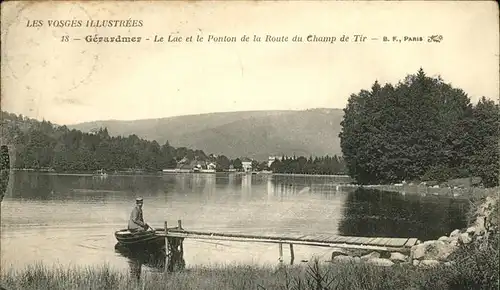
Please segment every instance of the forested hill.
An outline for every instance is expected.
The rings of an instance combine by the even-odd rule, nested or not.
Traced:
[[[112,170],[138,170],[155,171],[164,168],[172,168],[176,166],[177,162],[185,157],[190,160],[198,159],[204,160],[208,158],[203,151],[184,148],[175,148],[166,143],[161,145],[156,142],[142,139],[135,135],[131,135],[127,137],[111,137],[105,128],[92,133],[84,133],[74,129],[70,129],[65,126],[58,126],[46,121],[39,121],[1,111],[0,127],[2,143],[10,144],[13,148],[13,168],[39,169],[50,168],[59,171],[93,171],[99,169]]]
[[[222,154],[207,154],[202,150],[183,147],[172,147],[167,140],[163,145],[155,141],[145,140],[133,134],[126,137],[118,136],[110,136],[106,128],[100,128],[88,133],[43,121],[34,120],[26,117],[5,112],[1,112],[0,125],[0,143],[10,145],[12,150],[12,166],[17,169],[54,170],[60,172],[87,172],[102,169],[109,171],[158,171],[163,169],[181,167],[185,166],[189,169],[196,165],[205,166],[210,163],[215,163],[218,171],[226,171],[232,166],[238,170],[242,169],[242,158],[248,159],[245,155],[231,159]],[[334,174],[343,173],[345,169],[342,158],[334,155],[309,157],[297,155],[290,157],[281,154],[271,168],[274,172],[285,173]],[[252,166],[254,170],[261,170],[268,169],[267,155],[263,160],[252,160]]]
[[[269,155],[308,156],[341,155],[340,144],[338,136],[343,113],[342,109],[313,109],[301,111],[256,111],[217,113],[131,121],[98,121],[68,126],[72,128],[87,132],[97,128],[107,128],[110,136],[127,136],[133,134],[148,140],[156,140],[160,145],[168,140],[172,146],[177,147],[197,148],[206,152],[217,154],[223,154],[231,158],[245,156],[261,160],[267,159]]]

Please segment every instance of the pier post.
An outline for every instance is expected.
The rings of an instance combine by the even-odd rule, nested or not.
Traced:
[[[180,255],[183,259],[183,243],[181,240],[180,245]],[[182,230],[183,229],[182,226],[182,221],[180,220],[178,220],[178,229]]]
[[[288,245],[290,246],[290,252],[291,260],[290,264],[293,265],[294,259],[294,253],[293,244]]]
[[[166,238],[167,258],[167,263],[166,271],[171,272],[182,270],[185,268],[185,261],[183,257],[183,242],[184,238],[176,237],[169,237],[168,235],[167,222],[165,222],[165,234]],[[182,221],[178,220],[178,226],[181,230],[181,222]]]
[[[283,261],[283,244],[281,243],[279,243],[279,262],[282,263]]]
[[[168,235],[168,225],[167,221],[164,221],[164,225],[165,239],[165,255],[166,259],[165,264],[167,267],[165,267],[165,270],[167,270],[169,262],[169,258],[170,252],[169,254],[168,238],[167,233]]]

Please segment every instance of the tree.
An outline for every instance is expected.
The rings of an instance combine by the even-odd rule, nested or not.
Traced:
[[[499,106],[492,101],[482,97],[473,110],[473,122],[471,134],[474,141],[475,154],[470,158],[471,170],[475,175],[481,177],[485,186],[490,187],[499,185],[500,167],[499,145],[500,135],[500,113]]]
[[[3,143],[3,138],[16,148],[12,151],[15,156],[13,163],[14,167],[37,169],[44,167],[51,167],[58,171],[92,171],[98,169],[113,170],[126,170],[130,169],[137,170],[156,171],[166,168],[175,168],[178,160],[206,160],[206,154],[201,150],[195,150],[183,147],[176,149],[167,142],[161,146],[155,141],[149,141],[142,139],[135,135],[131,135],[127,137],[110,137],[106,128],[101,128],[90,133],[86,133],[76,130],[70,130],[65,126],[55,126],[49,122],[44,121],[40,122],[12,114],[2,112],[2,117],[0,124],[2,131],[7,133],[1,136]],[[220,163],[229,167],[227,158],[223,157]]]
[[[240,159],[238,158],[236,158],[233,162],[233,167],[237,170],[241,170],[242,168],[242,163]]]
[[[251,164],[252,166],[252,170],[258,170],[258,171],[262,170],[259,165],[259,162],[256,160],[252,160]]]
[[[471,136],[469,129],[491,123],[487,133],[482,133],[484,144],[490,144],[490,151],[494,142],[485,140],[498,140],[498,134],[493,129],[495,122],[493,115],[498,117],[498,108],[487,104],[487,117],[481,118],[472,116],[473,109],[467,94],[461,90],[444,83],[440,77],[434,78],[428,77],[421,68],[415,75],[409,75],[395,86],[388,84],[381,87],[376,80],[370,91],[362,90],[357,94],[352,94],[344,111],[344,116],[341,123],[342,129],[340,133],[341,147],[348,174],[361,184],[398,182],[407,179],[418,179],[435,178],[443,180],[463,176],[470,173],[469,167],[477,148],[481,147],[477,140],[479,136]],[[476,161],[484,167],[492,164],[493,158],[487,161]],[[493,174],[494,168],[485,169]]]
[[[230,165],[230,161],[226,156],[222,155],[218,155],[216,159],[217,167],[217,171],[225,171],[229,169]]]

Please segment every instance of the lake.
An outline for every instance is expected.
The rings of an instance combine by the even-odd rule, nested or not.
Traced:
[[[155,176],[113,176],[101,177],[66,175],[54,175],[29,172],[15,172],[11,176],[9,189],[2,203],[1,248],[2,267],[20,268],[32,263],[40,261],[46,264],[79,265],[100,265],[106,263],[115,268],[129,269],[135,259],[115,250],[114,231],[125,227],[137,196],[144,197],[144,219],[153,227],[162,227],[165,220],[173,227],[180,218],[186,230],[215,231],[252,234],[282,234],[289,233],[345,235],[352,236],[416,237],[422,240],[435,239],[465,225],[465,214],[468,208],[468,201],[449,197],[413,195],[352,188],[346,191],[337,190],[336,184],[344,182],[341,177],[286,176],[225,174],[167,174]],[[278,245],[249,243],[190,240],[184,241],[184,255],[186,266],[218,264],[267,264],[276,265],[278,261]],[[295,261],[308,260],[313,256],[328,260],[331,251],[327,248],[302,246],[295,245]],[[284,248],[285,263],[289,258],[288,250]],[[156,270],[153,266],[143,269]]]

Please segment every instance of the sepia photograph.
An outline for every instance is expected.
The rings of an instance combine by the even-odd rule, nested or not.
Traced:
[[[494,1],[5,1],[1,3],[0,188],[0,289],[295,289],[299,290],[352,289],[499,289],[500,106],[499,9]]]

